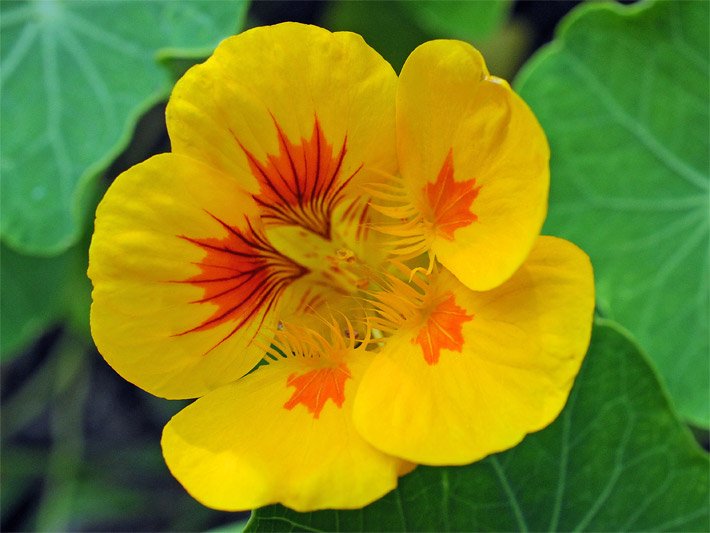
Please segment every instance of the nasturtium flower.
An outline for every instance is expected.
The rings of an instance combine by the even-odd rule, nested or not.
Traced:
[[[533,114],[505,82],[490,75],[479,52],[458,41],[433,41],[415,49],[399,75],[357,35],[290,23],[251,30],[222,42],[208,61],[189,70],[174,88],[166,112],[172,151],[138,164],[117,178],[98,208],[88,271],[94,285],[91,325],[98,349],[119,374],[147,391],[164,398],[199,398],[169,421],[162,435],[163,454],[172,473],[198,501],[221,510],[245,510],[277,502],[299,510],[361,507],[390,491],[417,464],[465,464],[517,444],[525,435],[549,425],[563,407],[589,342],[593,301],[592,271],[587,256],[568,241],[538,235],[546,212],[549,153],[545,137]]]

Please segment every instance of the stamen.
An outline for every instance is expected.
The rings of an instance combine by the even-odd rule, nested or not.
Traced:
[[[448,240],[453,240],[455,231],[478,220],[478,216],[471,211],[471,206],[477,197],[481,187],[476,185],[476,179],[456,181],[454,175],[453,150],[449,150],[436,180],[427,182],[421,191],[412,191],[406,187],[403,178],[380,173],[381,181],[363,186],[363,190],[372,197],[371,208],[387,217],[390,221],[372,226],[379,232],[395,237],[394,254],[405,260],[416,257],[429,250],[435,238],[439,237]]]
[[[378,314],[369,318],[370,327],[386,334],[393,334],[405,324],[415,320],[424,304],[424,300],[427,293],[428,284],[419,273],[411,271],[403,264],[393,262],[392,265],[404,275],[410,278],[409,283],[395,275],[383,273],[379,282],[380,289],[367,292],[370,302]]]
[[[298,359],[305,367],[305,371],[291,373],[285,382],[285,387],[294,387],[293,394],[282,406],[289,411],[300,405],[305,406],[312,415],[317,420],[329,399],[336,407],[341,408],[345,400],[345,391],[346,381],[352,377],[347,363],[348,355],[363,345],[357,339],[357,334],[351,323],[344,314],[339,317],[345,322],[344,330],[335,316],[327,320],[319,316],[327,332],[327,338],[314,329],[293,324],[284,324],[282,329],[274,331],[268,347],[265,351],[267,356],[263,362],[267,364],[279,364],[286,360]],[[368,332],[363,342],[369,342],[370,336]],[[264,346],[260,340],[255,343]]]
[[[381,173],[381,182],[368,184],[362,188],[372,199],[370,206],[373,210],[385,216],[389,221],[371,225],[373,230],[395,238],[388,244],[392,249],[392,253],[403,260],[411,259],[422,254],[430,247],[433,237],[431,226],[427,221],[423,213],[410,196],[401,178]]]
[[[409,277],[409,284],[393,274],[381,291],[371,292],[372,304],[378,316],[370,318],[370,327],[386,334],[409,334],[412,344],[419,345],[426,364],[433,365],[438,363],[442,349],[461,352],[463,344],[463,324],[473,319],[474,315],[458,304],[452,290],[443,290],[435,285],[433,280],[438,274],[435,265],[429,267],[434,269],[433,275],[423,273],[423,267],[409,271],[405,265],[394,263],[401,274]]]

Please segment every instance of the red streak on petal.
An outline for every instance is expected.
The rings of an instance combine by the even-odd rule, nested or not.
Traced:
[[[249,221],[244,231],[232,226],[210,214],[216,220],[228,231],[227,237],[195,239],[185,236],[181,238],[201,248],[206,254],[198,264],[201,272],[193,277],[177,282],[191,284],[203,289],[203,297],[191,303],[200,304],[209,303],[217,306],[212,315],[201,323],[179,335],[210,329],[228,322],[235,323],[234,329],[211,349],[220,344],[257,316],[266,314],[273,306],[283,290],[294,281],[307,273],[307,269],[284,256],[274,249],[264,236],[254,230]]]
[[[346,380],[351,378],[351,373],[344,362],[337,366],[311,370],[302,374],[291,374],[287,380],[287,387],[293,386],[295,389],[290,399],[284,404],[284,408],[290,410],[299,404],[305,405],[317,420],[327,400],[331,399],[339,409],[345,400],[344,388]]]
[[[467,315],[465,310],[456,304],[454,295],[450,293],[448,297],[440,303],[431,313],[425,325],[421,327],[416,338],[411,340],[413,344],[420,344],[425,361],[430,365],[438,364],[440,356],[440,350],[443,348],[461,353],[464,340],[462,330],[463,324],[473,319],[473,315]]]
[[[294,143],[289,140],[274,118],[279,144],[279,154],[268,155],[265,161],[260,161],[237,140],[248,159],[252,173],[259,183],[261,192],[253,197],[262,210],[262,218],[273,223],[301,226],[325,238],[330,239],[333,210],[343,198],[343,190],[362,167],[357,168],[348,178],[340,174],[347,151],[347,136],[337,152],[333,150],[333,145],[328,142],[316,117],[310,139],[302,138],[299,143]]]
[[[450,150],[435,182],[426,184],[425,192],[434,215],[434,226],[439,234],[449,240],[453,240],[453,234],[456,229],[467,226],[476,221],[478,217],[471,210],[471,206],[478,195],[480,188],[475,186],[477,180],[454,181],[453,151]]]

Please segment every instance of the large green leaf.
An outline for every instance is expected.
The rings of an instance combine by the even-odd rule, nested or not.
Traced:
[[[400,481],[399,488],[372,505],[358,511],[323,511],[302,515],[277,505],[256,510],[246,531],[456,531],[487,530],[510,531],[590,531],[705,531],[710,528],[708,475],[709,461],[673,412],[650,364],[626,335],[610,322],[601,322],[595,327],[591,347],[567,404],[559,418],[549,428],[527,437],[519,446],[466,467],[420,467]]]
[[[3,133],[1,152],[2,191],[0,229],[3,242],[19,251],[40,255],[57,254],[77,241],[81,233],[81,222],[90,202],[92,181],[127,143],[136,120],[147,108],[168,94],[171,84],[169,73],[156,61],[171,56],[206,54],[223,38],[236,31],[244,16],[247,1],[195,0],[142,2],[123,0],[39,0],[30,2],[3,1],[0,5],[1,25],[1,126]]]
[[[548,135],[552,152],[552,183],[547,232],[569,238],[590,253],[596,272],[598,307],[603,314],[627,326],[656,363],[682,415],[697,425],[710,426],[709,275],[710,271],[709,120],[710,2],[662,2],[627,7],[615,5],[585,5],[563,22],[553,43],[529,63],[518,80],[517,88],[536,113]]]

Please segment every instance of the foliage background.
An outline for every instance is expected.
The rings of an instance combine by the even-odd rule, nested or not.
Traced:
[[[313,530],[412,529],[418,530],[629,529],[709,530],[707,453],[710,404],[708,354],[708,143],[708,4],[702,0],[615,6],[569,2],[364,2],[126,1],[42,1],[0,3],[2,97],[0,354],[2,358],[1,529],[47,531],[240,529],[246,516],[211,511],[194,502],[168,473],[158,447],[163,424],[186,403],[158,400],[125,382],[104,363],[92,343],[88,327],[90,286],[85,274],[93,211],[108,184],[123,170],[153,154],[169,150],[163,116],[165,100],[176,77],[207,55],[219,40],[243,28],[291,20],[357,31],[398,70],[411,50],[426,39],[461,38],[480,47],[493,73],[512,81],[538,115],[550,138],[553,154],[550,216],[544,232],[571,238],[591,254],[597,271],[598,315],[618,321],[624,328],[600,319],[593,344],[569,405],[556,423],[513,450],[465,468],[423,469],[404,479],[400,489],[362,512],[297,514],[275,506],[258,512],[248,528],[255,530],[309,529]]]

